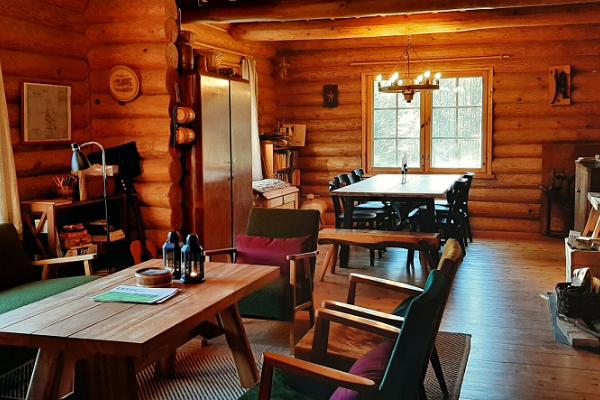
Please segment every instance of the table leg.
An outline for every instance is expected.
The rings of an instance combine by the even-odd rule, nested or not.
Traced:
[[[38,400],[57,399],[58,397],[63,367],[64,355],[63,351],[54,350],[40,349],[37,355],[32,376],[30,382],[26,397],[27,400]]]
[[[353,218],[354,199],[351,197],[343,197],[344,209],[344,215],[343,228],[348,229],[352,229],[353,225]],[[347,268],[349,260],[349,245],[342,245],[340,249],[340,268]]]
[[[233,304],[219,313],[220,318],[222,322],[224,332],[235,363],[242,387],[247,388],[251,388],[259,380],[259,373],[256,364],[238,309],[237,304]]]
[[[87,359],[82,359],[77,363],[76,370],[74,390],[75,399],[98,400],[114,400],[129,399],[134,400],[138,399],[138,393],[135,364],[133,358],[121,357],[114,357],[97,356]]]

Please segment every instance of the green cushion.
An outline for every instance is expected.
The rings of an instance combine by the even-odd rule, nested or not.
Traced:
[[[293,321],[293,315],[291,301],[291,286],[287,277],[282,277],[260,290],[241,300],[238,304],[240,312],[243,317],[283,321]]]
[[[41,268],[36,268],[32,266],[25,253],[15,228],[12,224],[6,223],[0,224],[0,291],[6,289],[29,282],[37,280],[41,277]]]
[[[328,399],[330,395],[322,396],[311,395],[297,390],[289,384],[289,378],[279,371],[275,369],[272,383],[271,400],[313,400]],[[249,390],[240,397],[239,400],[257,400],[259,393],[259,383]]]
[[[0,292],[0,314],[10,311],[23,306],[81,285],[99,278],[95,276],[76,276],[74,277],[59,278],[40,281],[36,281],[20,285],[4,291]]]

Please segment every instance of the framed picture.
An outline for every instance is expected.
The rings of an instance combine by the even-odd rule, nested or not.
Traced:
[[[323,85],[323,107],[333,108],[337,107],[339,103],[338,98],[339,92],[338,85]]]
[[[22,130],[24,143],[41,143],[66,142],[71,140],[71,86],[47,84],[23,82],[22,101]]]

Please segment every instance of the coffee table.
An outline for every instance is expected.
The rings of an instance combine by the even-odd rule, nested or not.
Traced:
[[[205,264],[206,278],[204,283],[191,285],[175,284],[182,291],[162,304],[148,305],[124,303],[101,303],[92,301],[91,297],[109,290],[118,285],[135,285],[134,271],[140,268],[162,266],[162,260],[151,260],[119,272],[4,314],[0,315],[0,345],[19,346],[39,348],[33,374],[26,399],[56,399],[72,386],[74,398],[91,399],[138,399],[136,372],[155,361],[173,360],[176,348],[198,335],[198,325],[219,316],[228,344],[231,350],[242,386],[251,387],[258,379],[258,370],[237,307],[238,301],[278,278],[279,267],[210,262]]]

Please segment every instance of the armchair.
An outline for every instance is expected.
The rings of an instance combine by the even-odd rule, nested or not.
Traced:
[[[423,293],[424,289],[404,283],[360,274],[350,274],[347,303],[332,301],[326,301],[322,304],[325,309],[337,311],[399,327],[403,325],[410,302],[419,295]],[[369,333],[352,331],[341,325],[332,326],[332,337],[329,344],[328,353],[328,366],[345,369],[371,349],[382,343],[381,337]],[[403,298],[399,305],[392,311],[388,313],[373,310],[355,305],[357,288],[361,284],[389,290],[402,294]],[[463,256],[461,245],[455,239],[449,239],[446,244],[437,269],[445,277],[447,284],[443,299],[441,311],[437,323],[439,327],[455,275]],[[318,334],[315,327],[296,344],[295,353],[297,357],[312,361],[314,356],[313,344]],[[437,350],[434,343],[431,355],[431,363],[443,393],[447,393],[447,388]]]
[[[438,327],[438,321],[446,289],[446,279],[440,271],[432,271],[422,293],[412,300],[401,328],[335,311],[319,309],[315,329],[315,342],[312,349],[316,360],[324,360],[328,354],[326,349],[329,343],[331,323],[340,324],[384,337],[387,341],[381,348],[386,352],[382,354],[383,362],[375,368],[367,366],[369,355],[355,363],[349,372],[325,366],[320,361],[314,362],[265,352],[260,383],[242,396],[239,400],[296,399],[329,399],[332,391],[338,387],[332,398],[345,397],[344,388],[356,392],[359,399],[425,399],[423,380]]]
[[[294,333],[294,326],[295,316],[298,311],[307,311],[312,325],[314,320],[313,282],[317,253],[317,245],[320,213],[314,210],[275,209],[253,208],[250,214],[246,234],[251,238],[266,238],[275,240],[296,239],[302,238],[303,244],[300,250],[294,254],[283,253],[280,258],[271,261],[272,265],[276,260],[281,268],[281,277],[275,282],[242,300],[238,305],[242,316],[246,317],[290,322],[290,351],[293,351],[296,340]],[[240,255],[246,264],[257,264],[266,263],[265,259],[271,257],[276,248],[259,249],[255,248],[247,249],[241,253],[238,247],[205,251],[208,258],[227,255],[230,262],[240,262]],[[257,254],[249,254],[252,250]]]

